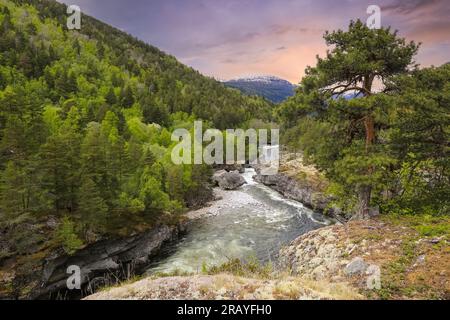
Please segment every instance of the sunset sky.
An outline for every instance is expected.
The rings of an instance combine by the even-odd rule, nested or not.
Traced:
[[[367,17],[366,10],[369,5],[374,4],[382,8],[382,26],[391,26],[408,39],[423,43],[417,60],[422,66],[437,65],[450,61],[450,0],[415,0],[411,1],[391,0],[378,1],[354,0],[328,1],[312,0],[119,0],[63,0],[67,4],[78,4],[82,11],[131,34],[175,56],[182,62],[198,70],[204,74],[220,79],[227,79],[251,75],[275,75],[295,83],[301,80],[306,66],[315,64],[317,54],[323,56],[326,50],[322,36],[325,30],[333,30],[347,27],[350,20],[360,18],[366,21]]]

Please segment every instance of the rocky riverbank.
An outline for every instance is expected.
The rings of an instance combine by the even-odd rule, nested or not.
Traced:
[[[336,225],[317,230],[300,237],[280,251],[280,264],[282,268],[289,269],[292,274],[318,281],[326,281],[332,283],[346,282],[367,298],[382,299],[450,299],[450,293],[450,260],[448,219],[432,218],[428,221],[422,221],[422,226],[417,224],[417,218],[413,216],[396,218],[392,217],[379,218],[366,221],[352,221],[345,225]]]
[[[115,284],[128,279],[144,271],[146,267],[165,245],[177,240],[185,231],[190,222],[207,214],[208,203],[202,203],[202,208],[188,212],[180,218],[178,223],[160,224],[143,231],[136,231],[132,235],[106,239],[102,239],[90,244],[70,255],[66,254],[59,246],[55,246],[50,239],[54,236],[59,223],[55,217],[36,223],[30,223],[25,220],[19,224],[0,229],[0,258],[0,299],[78,299],[95,292],[97,288]],[[70,266],[79,266],[81,273],[81,290],[68,291],[66,283],[69,276],[66,269]],[[17,237],[24,234],[33,234],[27,239],[20,238],[20,243],[26,242],[26,246],[17,247],[19,242]],[[208,196],[208,202],[221,197],[217,195],[213,197]]]
[[[279,192],[286,198],[297,201],[314,210],[329,216],[339,217],[345,220],[346,218],[343,212],[332,205],[333,198],[325,193],[326,189],[328,185],[328,181],[318,172],[314,166],[304,165],[301,154],[283,153],[280,158],[280,167],[278,173],[274,175],[262,175],[259,166],[254,166],[257,174],[253,179]]]
[[[177,276],[161,278],[147,278],[133,283],[102,291],[86,298],[86,300],[178,300],[275,300],[321,300],[344,299],[362,299],[361,295],[352,288],[343,283],[330,285],[327,283],[310,281],[296,277],[277,277],[272,279],[250,278],[227,274],[217,275],[197,275],[185,277]]]
[[[321,192],[316,190],[310,185],[299,182],[299,180],[281,173],[277,173],[279,174],[267,176],[259,174],[255,175],[255,180],[281,193],[285,197],[300,202],[308,207],[326,214],[334,212],[328,207],[332,199],[328,197]]]
[[[63,256],[47,262],[43,269],[42,288],[36,291],[31,298],[67,298],[66,294],[69,294],[71,298],[80,298],[94,292],[100,287],[122,280],[126,280],[141,272],[150,262],[152,258],[158,254],[164,245],[178,239],[179,235],[185,231],[185,223],[181,223],[175,226],[161,225],[141,234],[121,239],[100,241],[81,250],[70,256]],[[82,290],[77,292],[68,292],[66,283],[68,276],[67,272],[67,267],[72,265],[77,266],[81,269],[81,280]]]
[[[94,292],[99,287],[110,285],[129,278],[136,274],[149,263],[150,259],[156,255],[164,245],[177,239],[180,234],[184,232],[187,223],[181,223],[172,226],[166,225],[157,226],[147,231],[133,236],[107,240],[102,240],[87,246],[70,256],[58,251],[53,252],[41,251],[25,257],[20,257],[5,263],[0,273],[0,285],[3,298],[32,299],[54,299],[81,298]],[[70,266],[76,266],[80,268],[81,274],[81,290],[68,291],[66,282],[69,276],[66,269]]]
[[[247,267],[233,263],[217,268],[216,272],[182,276],[149,277],[139,281],[104,290],[86,298],[90,300],[103,299],[239,299],[247,300],[258,299],[444,299],[450,299],[449,265],[450,259],[448,229],[443,232],[443,226],[448,226],[448,220],[437,219],[428,221],[427,227],[435,233],[441,230],[440,236],[431,236],[416,226],[414,218],[404,217],[400,219],[385,218],[366,221],[352,221],[345,225],[333,225],[310,232],[296,239],[281,250],[279,264],[272,269],[262,266],[251,265]]]
[[[243,273],[241,267],[231,266],[219,267],[220,274],[202,274],[179,276],[170,276],[162,278],[150,277],[137,282],[105,290],[87,298],[92,300],[99,299],[290,299],[450,299],[449,268],[450,264],[449,219],[440,217],[388,216],[379,217],[366,221],[353,221],[326,227],[304,234],[281,249],[276,266],[267,273]],[[310,207],[330,213],[329,208],[330,199],[324,195],[325,183],[314,169],[305,167],[297,158],[287,166],[283,163],[279,174],[272,176],[255,175],[255,179],[280,192],[288,198],[299,201]],[[211,211],[206,209],[198,213],[202,215]],[[295,177],[292,167],[301,174]]]

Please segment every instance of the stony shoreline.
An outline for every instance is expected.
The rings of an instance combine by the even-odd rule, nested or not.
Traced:
[[[233,269],[225,269],[219,274],[197,274],[183,276],[149,277],[138,281],[109,288],[85,298],[89,300],[118,299],[144,300],[149,299],[191,299],[195,300],[224,299],[252,300],[257,299],[289,299],[293,300],[314,299],[448,299],[450,295],[450,283],[448,279],[450,256],[448,252],[448,241],[445,237],[433,238],[421,235],[409,223],[377,219],[365,221],[352,221],[345,225],[334,225],[315,230],[301,236],[282,248],[280,254],[280,264],[268,274],[242,274]]]
[[[31,270],[23,270],[17,266],[13,259],[5,259],[4,264],[0,270],[0,299],[77,299],[94,292],[96,288],[111,284],[118,281],[126,280],[141,272],[165,246],[177,240],[186,230],[190,222],[208,214],[207,210],[217,201],[220,196],[216,196],[203,206],[205,207],[186,212],[183,219],[175,225],[160,224],[148,230],[134,234],[130,236],[111,239],[102,239],[90,244],[71,255],[64,254],[61,250],[46,252],[35,251],[30,254],[30,258],[38,255],[43,257],[33,263]],[[72,265],[79,266],[81,270],[82,280],[82,290],[68,291],[66,283],[68,276],[67,267]],[[48,227],[39,233],[52,233],[56,225],[53,221],[44,221],[43,225]]]
[[[188,225],[193,221],[215,214],[232,199],[237,206],[240,198],[244,202],[249,200],[238,196],[239,190],[226,191],[219,188],[213,188],[213,199],[200,208],[186,212],[182,221],[175,225],[160,225],[142,233],[128,237],[117,239],[106,239],[93,243],[71,255],[61,255],[51,258],[47,258],[40,271],[41,277],[35,278],[29,294],[20,298],[32,299],[81,298],[87,294],[95,292],[97,288],[112,284],[119,280],[126,280],[143,271],[151,262],[152,258],[158,255],[164,247],[178,240],[180,235],[186,232]],[[82,278],[82,291],[78,290],[74,293],[67,290],[66,282],[68,275],[66,271],[69,265],[80,266]]]

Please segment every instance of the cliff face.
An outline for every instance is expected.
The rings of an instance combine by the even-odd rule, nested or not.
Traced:
[[[0,285],[2,295],[6,298],[33,299],[81,298],[94,292],[100,287],[113,284],[127,279],[138,273],[149,264],[152,257],[159,253],[162,246],[178,238],[179,234],[185,231],[185,222],[175,226],[161,225],[150,230],[133,236],[111,240],[101,240],[78,251],[73,255],[69,256],[57,250],[52,253],[42,251],[32,255],[28,264],[24,262],[7,264],[0,271]],[[66,272],[69,266],[76,266],[80,268],[82,290],[67,290],[67,280],[70,275]],[[39,259],[33,256],[37,254],[47,255]]]
[[[185,228],[182,226],[168,226],[164,225],[155,228],[147,232],[131,237],[121,239],[98,242],[79,251],[74,256],[63,256],[47,262],[43,269],[42,288],[35,292],[32,298],[48,298],[49,294],[53,293],[53,298],[60,289],[63,296],[67,287],[66,282],[68,277],[67,270],[68,266],[74,265],[80,267],[81,273],[81,283],[84,293],[93,292],[99,287],[104,286],[111,279],[126,279],[133,276],[135,272],[149,264],[151,257],[156,255],[164,244],[177,239],[179,234]],[[81,292],[78,293],[81,298]]]
[[[262,175],[259,166],[255,166],[255,170],[258,174],[253,178],[257,181],[279,192],[286,198],[297,201],[312,209],[330,216],[343,216],[342,212],[331,204],[333,199],[331,196],[327,196],[325,192],[329,182],[324,178],[314,166],[304,165],[301,154],[285,153],[281,153],[279,171],[276,175]]]

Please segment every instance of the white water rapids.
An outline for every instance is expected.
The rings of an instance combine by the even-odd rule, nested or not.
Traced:
[[[214,202],[207,210],[208,214],[192,223],[189,227],[187,233],[181,240],[163,251],[162,257],[148,269],[147,274],[159,272],[166,273],[177,271],[193,273],[197,273],[201,271],[203,265],[219,265],[233,258],[245,259],[251,257],[256,257],[262,262],[270,261],[275,259],[282,245],[286,245],[300,235],[330,223],[325,217],[305,207],[301,203],[286,199],[277,192],[252,180],[256,172],[252,169],[247,169],[243,176],[248,183],[236,191],[220,191],[222,199]]]

